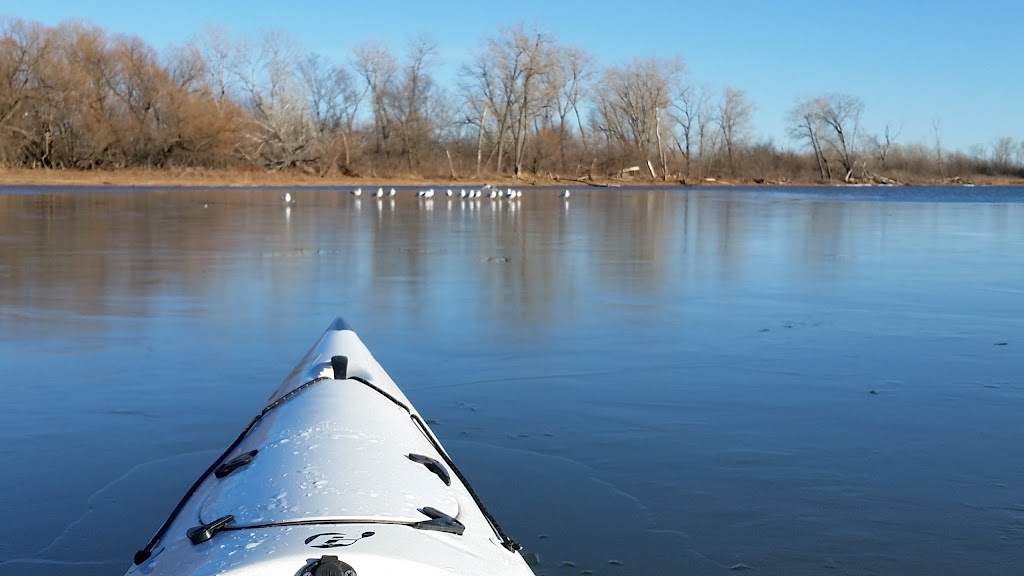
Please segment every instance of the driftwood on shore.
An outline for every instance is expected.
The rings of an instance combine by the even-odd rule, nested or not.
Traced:
[[[892,186],[901,185],[904,184],[895,179],[890,178],[865,170],[864,171],[864,178],[868,183]],[[850,184],[850,179],[847,178],[846,182]]]
[[[579,182],[593,187],[600,187],[604,188],[611,187],[620,187],[620,184],[609,183],[605,183],[595,182],[584,177],[576,178],[571,181]]]

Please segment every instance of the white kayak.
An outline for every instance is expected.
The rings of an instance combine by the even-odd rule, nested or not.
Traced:
[[[354,332],[341,318],[334,322],[228,450],[198,479],[147,546],[137,553],[127,575],[224,576],[370,576],[411,574],[419,575],[533,575],[515,543],[504,534],[476,496],[424,420]]]

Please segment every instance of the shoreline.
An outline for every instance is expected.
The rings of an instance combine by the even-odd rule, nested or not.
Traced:
[[[554,187],[577,188],[664,188],[808,187],[887,187],[932,186],[967,187],[973,186],[1024,187],[1024,179],[988,179],[932,181],[922,179],[890,185],[875,183],[852,183],[812,181],[780,181],[761,179],[663,181],[659,180],[604,178],[590,180],[532,176],[518,179],[510,176],[494,176],[453,180],[449,178],[431,179],[413,176],[377,177],[319,176],[296,172],[271,172],[235,169],[213,170],[151,170],[127,169],[112,171],[97,171],[34,169],[0,169],[0,187],[76,187],[80,186],[218,188],[335,188],[373,186],[416,187],[479,187],[487,183],[497,186],[523,188],[550,188]]]

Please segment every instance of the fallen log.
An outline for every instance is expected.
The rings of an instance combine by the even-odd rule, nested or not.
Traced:
[[[621,185],[615,184],[594,182],[582,177],[571,180],[578,182],[588,185],[588,186],[605,188],[612,187],[618,187]]]

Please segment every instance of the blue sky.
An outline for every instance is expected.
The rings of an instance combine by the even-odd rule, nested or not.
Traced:
[[[887,123],[903,129],[898,142],[933,144],[936,123],[945,147],[966,150],[973,144],[989,144],[999,137],[1024,138],[1024,35],[1020,33],[1024,3],[1008,0],[945,1],[723,0],[712,2],[657,0],[627,3],[607,1],[525,0],[494,2],[456,0],[372,2],[294,0],[287,2],[251,0],[243,4],[214,1],[181,0],[171,3],[65,0],[50,0],[0,8],[0,14],[53,24],[72,18],[85,20],[112,32],[137,34],[159,49],[178,44],[211,23],[238,33],[256,33],[271,29],[284,29],[310,49],[346,61],[354,44],[373,39],[400,51],[415,34],[426,31],[439,43],[445,70],[454,70],[487,34],[496,34],[500,25],[531,24],[555,34],[561,41],[593,52],[600,64],[612,64],[637,56],[683,56],[693,80],[719,90],[726,85],[746,91],[755,108],[756,134],[788,147],[784,116],[798,96],[834,91],[856,95],[865,102],[864,130],[879,133]]]

